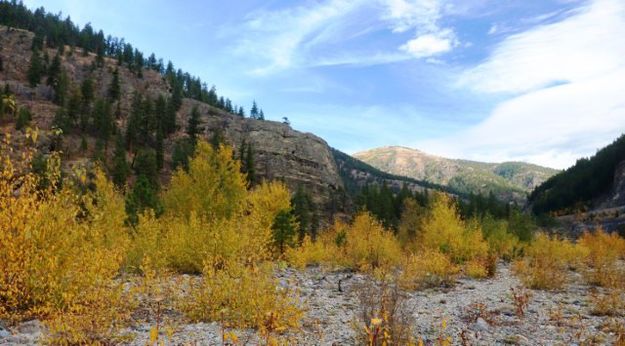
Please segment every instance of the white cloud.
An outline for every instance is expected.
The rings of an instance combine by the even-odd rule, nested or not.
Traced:
[[[266,10],[249,13],[244,23],[245,31],[232,28],[231,33],[237,36],[235,51],[238,55],[248,57],[253,65],[252,74],[263,75],[291,68],[348,64],[363,65],[390,63],[415,58],[426,58],[448,52],[459,44],[452,29],[439,27],[439,22],[443,15],[443,0],[327,0],[297,5],[283,9],[270,11]],[[401,45],[398,50],[390,50],[370,45],[356,51],[349,43],[366,35],[385,30],[398,35],[410,31],[414,31],[414,38]]]
[[[464,72],[458,82],[458,86],[471,89],[478,93],[487,94],[511,93],[517,95],[498,105],[484,121],[469,129],[445,138],[419,143],[419,147],[441,154],[491,161],[513,160],[523,160],[560,168],[573,164],[576,158],[594,154],[595,150],[609,143],[625,130],[625,3],[619,0],[598,0],[582,8],[573,15],[554,24],[542,25],[528,31],[510,36],[497,46],[491,56],[481,64]]]
[[[435,33],[421,35],[409,41],[400,47],[400,49],[412,55],[413,57],[418,58],[430,57],[451,51],[453,47],[457,46],[457,41],[452,31],[448,30],[442,30],[442,31]]]
[[[441,27],[439,23],[444,14],[445,5],[443,0],[384,0],[387,10],[385,18],[391,23],[392,31],[401,33],[411,30],[415,30],[415,37],[399,47],[400,50],[409,54],[414,58],[427,58],[449,52],[459,44],[454,31],[450,28]]]
[[[441,10],[441,0],[385,0],[381,2],[386,6],[386,13],[383,17],[390,22],[393,32],[402,33],[413,29],[417,29],[421,32],[434,32],[438,30],[437,22],[442,15]]]

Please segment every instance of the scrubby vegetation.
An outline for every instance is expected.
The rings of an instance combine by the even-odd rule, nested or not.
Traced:
[[[158,218],[151,208],[140,213],[136,223],[128,223],[122,194],[99,169],[93,171],[77,170],[75,174],[62,178],[58,154],[49,155],[43,175],[33,172],[29,164],[18,165],[14,162],[30,162],[29,156],[16,161],[6,142],[3,147],[0,187],[0,220],[3,230],[0,234],[0,318],[15,322],[32,318],[44,319],[50,328],[50,343],[84,343],[113,341],[118,335],[117,331],[130,322],[129,317],[136,305],[138,291],[124,289],[125,279],[136,274],[152,277],[169,273],[203,273],[203,281],[191,285],[191,291],[178,305],[193,320],[222,320],[234,327],[253,327],[270,336],[298,326],[302,308],[293,293],[278,289],[272,275],[272,259],[279,254],[273,246],[273,230],[275,218],[290,207],[290,195],[281,183],[265,183],[249,190],[230,149],[223,146],[215,150],[209,144],[199,141],[188,171],[179,170],[162,196],[164,211]]]

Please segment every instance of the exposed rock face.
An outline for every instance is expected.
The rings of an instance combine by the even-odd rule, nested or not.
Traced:
[[[170,160],[174,141],[183,136],[187,125],[187,119],[193,106],[197,106],[201,115],[201,123],[206,139],[210,139],[216,131],[221,131],[229,144],[234,147],[238,156],[242,141],[253,146],[256,176],[261,179],[284,181],[293,190],[301,185],[309,192],[322,211],[332,198],[333,192],[343,187],[336,165],[329,147],[325,141],[314,135],[293,130],[290,126],[278,122],[257,120],[240,117],[191,99],[184,99],[177,116],[178,131],[164,141],[166,162]],[[120,105],[121,117],[116,120],[118,128],[124,131],[135,92],[154,98],[160,95],[170,96],[170,87],[163,77],[155,71],[143,69],[141,78],[123,66],[118,66],[116,59],[105,58],[103,67],[95,67],[95,54],[84,55],[81,49],[76,49],[70,53],[70,48],[66,47],[62,59],[62,67],[71,82],[70,89],[78,88],[86,78],[93,79],[95,97],[106,97],[113,77],[113,72],[117,69],[120,77],[121,96]],[[45,85],[45,79],[35,88],[30,87],[27,80],[27,72],[30,64],[33,33],[27,31],[0,27],[0,56],[3,62],[3,69],[0,73],[0,86],[8,85],[17,98],[19,107],[28,107],[33,114],[32,123],[42,130],[40,141],[49,142],[46,132],[51,129],[53,117],[59,106],[52,103],[54,93],[51,87]],[[65,134],[63,141],[64,159],[66,163],[80,162],[91,156],[90,152],[80,150],[80,133]],[[13,138],[20,139],[12,123],[0,123],[3,134],[13,132]],[[45,49],[50,60],[56,55],[57,49]],[[90,150],[95,146],[95,140],[86,134]],[[162,174],[165,181],[171,171],[167,164]],[[50,143],[40,143],[40,148],[47,148]]]
[[[257,120],[236,116],[194,100],[185,99],[179,114],[179,124],[185,124],[193,106],[197,106],[200,113],[204,136],[208,139],[212,137],[215,132],[221,131],[229,144],[233,146],[238,156],[243,141],[253,147],[256,172],[258,177],[270,180],[277,179],[283,181],[293,190],[302,185],[310,193],[317,204],[324,205],[328,203],[332,193],[343,186],[338,170],[329,147],[324,140],[312,134],[293,130],[290,126],[278,122]]]

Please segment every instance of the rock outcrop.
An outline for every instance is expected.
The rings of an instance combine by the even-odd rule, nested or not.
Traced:
[[[326,142],[313,134],[296,131],[286,124],[270,121],[263,121],[240,117],[191,99],[184,99],[183,104],[177,115],[178,131],[164,141],[166,162],[170,159],[175,140],[183,137],[192,107],[197,106],[201,115],[201,127],[207,140],[217,131],[222,131],[227,143],[238,150],[244,140],[253,146],[256,175],[260,179],[277,179],[285,182],[292,190],[302,186],[309,192],[322,211],[330,201],[333,193],[344,187],[330,149]],[[106,97],[115,69],[119,73],[121,84],[120,117],[116,119],[117,128],[124,130],[135,92],[154,98],[159,95],[171,96],[170,87],[164,78],[156,71],[144,69],[141,77],[113,59],[105,58],[103,67],[96,67],[94,54],[84,54],[81,49],[66,47],[62,59],[62,66],[70,81],[70,89],[80,88],[81,83],[87,78],[94,80],[94,92],[97,97]],[[32,124],[42,130],[40,138],[44,141],[51,137],[46,132],[50,130],[54,116],[59,107],[51,102],[54,95],[52,88],[42,83],[33,89],[28,85],[27,74],[32,53],[31,48],[34,34],[23,30],[0,27],[0,58],[4,64],[0,74],[0,87],[7,85],[16,96],[18,105],[29,108],[33,114]],[[91,156],[92,152],[79,149],[82,133],[69,133],[64,135],[64,161],[69,162],[80,162]],[[0,122],[2,133],[12,133],[15,142],[19,141],[20,134],[16,132],[12,123]],[[57,50],[45,48],[44,53],[51,59],[57,54]],[[86,134],[89,149],[95,148],[95,140]],[[165,181],[171,172],[167,162],[163,173]],[[45,148],[48,144],[42,143],[40,147]]]

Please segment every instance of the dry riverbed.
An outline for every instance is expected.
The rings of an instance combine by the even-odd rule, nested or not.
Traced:
[[[618,332],[625,330],[625,319],[621,317],[596,316],[592,314],[591,296],[596,289],[583,284],[578,274],[572,273],[574,280],[565,290],[556,292],[528,291],[531,296],[523,316],[517,315],[511,289],[521,286],[517,279],[511,274],[509,265],[501,264],[494,278],[484,280],[460,279],[454,287],[446,289],[431,289],[405,293],[405,305],[415,319],[413,327],[416,337],[422,339],[425,345],[434,344],[439,337],[450,338],[453,344],[482,345],[576,345],[589,344],[610,345],[616,341]],[[277,275],[282,285],[296,286],[307,306],[307,311],[302,332],[291,339],[291,343],[305,345],[355,345],[355,330],[364,331],[363,324],[358,324],[361,309],[356,288],[371,279],[363,275],[347,272],[330,272],[314,267],[303,271],[288,269],[279,271]],[[204,323],[188,324],[178,312],[166,312],[169,328],[162,328],[163,332],[160,338],[170,345],[221,345],[223,328],[218,323]],[[0,345],[25,344],[37,344],[44,330],[38,321],[30,321],[12,328],[5,328],[0,323]],[[155,324],[151,322],[137,323],[129,332],[135,336],[130,345],[144,345],[149,341],[150,330]],[[258,344],[259,340],[253,331],[237,331],[241,343]],[[170,336],[166,335],[165,329],[170,329]]]

